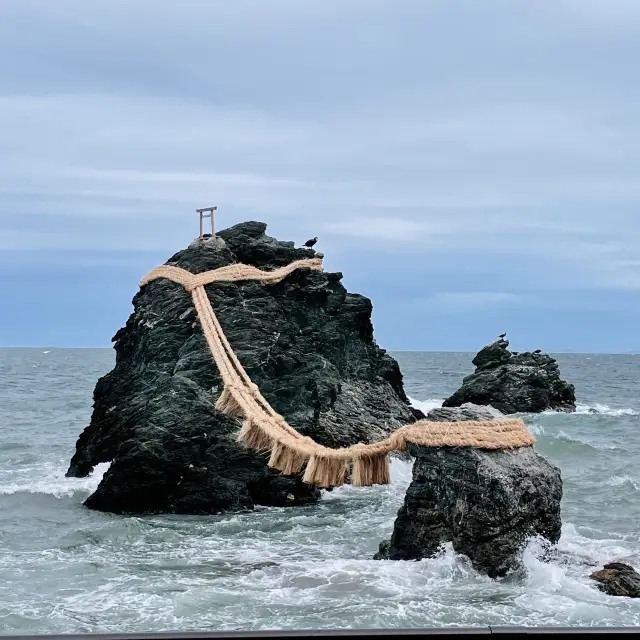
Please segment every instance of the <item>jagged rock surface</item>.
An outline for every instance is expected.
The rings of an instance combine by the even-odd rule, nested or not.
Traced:
[[[627,564],[619,562],[614,562],[604,565],[603,569],[595,572],[591,574],[590,578],[598,582],[599,588],[609,595],[636,598],[640,598],[640,574]]]
[[[436,555],[444,542],[452,542],[455,551],[468,556],[475,568],[491,577],[501,577],[520,566],[522,549],[528,537],[539,535],[556,544],[561,534],[560,506],[562,495],[561,472],[529,447],[508,451],[488,451],[466,447],[454,448],[432,448],[409,444],[409,453],[415,458],[412,481],[407,491],[404,504],[398,513],[391,539],[382,543],[375,559],[416,560]],[[461,409],[431,410],[426,419],[441,420],[486,420],[498,417],[492,408],[468,405]]]
[[[296,505],[317,499],[320,493],[297,477],[286,477],[267,469],[266,459],[235,443],[240,421],[215,411],[214,405],[222,390],[221,379],[205,342],[190,296],[179,284],[156,279],[135,295],[133,314],[113,338],[117,365],[95,385],[92,421],[80,435],[67,475],[77,477],[89,475],[97,464],[113,461],[98,488],[84,504],[98,510],[128,513],[215,513],[264,505]],[[366,297],[348,292],[340,282],[343,274],[297,270],[279,284],[264,286],[254,281],[207,284],[206,291],[225,332],[244,367],[272,406],[302,433],[327,446],[335,447],[376,440],[423,415],[408,404],[398,363],[375,344],[371,319],[372,304]],[[316,256],[315,252],[267,236],[265,223],[246,222],[220,232],[217,236],[197,240],[166,262],[197,273],[239,262],[266,269],[283,266],[297,259]]]
[[[560,378],[559,368],[556,360],[547,354],[528,352],[513,354],[508,350],[509,340],[500,340],[484,347],[472,360],[476,368],[474,373],[464,378],[461,388],[443,402],[443,407],[456,407],[468,403],[492,406],[506,414],[522,412],[541,412],[549,409],[567,412],[574,412],[576,407],[575,387]]]

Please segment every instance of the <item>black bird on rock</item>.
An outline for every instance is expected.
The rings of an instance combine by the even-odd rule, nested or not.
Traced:
[[[507,334],[506,332],[505,332],[501,334],[497,337],[499,338],[503,341]]]
[[[532,353],[538,354],[542,353],[542,350],[541,349],[537,349]]]
[[[312,238],[314,239],[307,240],[304,244],[305,247],[312,248],[317,242],[318,238],[316,237]]]

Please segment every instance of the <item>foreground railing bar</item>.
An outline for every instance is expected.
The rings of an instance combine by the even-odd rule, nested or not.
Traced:
[[[243,640],[247,639],[266,640],[280,640],[288,638],[312,638],[316,640],[339,638],[386,637],[390,639],[397,638],[431,638],[439,636],[458,637],[473,635],[518,635],[537,636],[554,634],[558,635],[593,634],[607,635],[613,633],[639,633],[640,627],[512,627],[482,626],[468,628],[450,627],[419,629],[372,629],[326,630],[293,630],[247,631],[194,632],[120,633],[107,634],[27,635],[7,636],[0,634],[0,640]]]

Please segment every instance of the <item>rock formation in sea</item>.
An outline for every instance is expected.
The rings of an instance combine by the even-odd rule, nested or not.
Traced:
[[[640,574],[627,564],[620,562],[614,562],[604,565],[603,569],[595,572],[591,574],[590,578],[598,582],[599,588],[609,595],[616,596],[622,596],[636,598],[640,598]]]
[[[435,555],[445,542],[452,542],[455,551],[468,556],[475,568],[491,577],[503,576],[521,565],[522,550],[529,536],[541,536],[554,544],[559,540],[561,531],[560,506],[562,495],[562,484],[560,471],[535,452],[531,446],[513,450],[491,451],[466,447],[450,448],[432,448],[409,444],[409,453],[415,458],[412,481],[407,491],[404,504],[399,511],[390,540],[381,544],[376,559],[417,560]],[[495,419],[500,413],[489,407],[466,405],[460,408],[431,410],[426,419],[442,421]]]
[[[465,377],[462,386],[450,397],[444,401],[443,407],[455,407],[468,403],[480,405],[489,405],[507,414],[522,412],[541,412],[549,409],[566,412],[573,412],[576,408],[575,386],[561,379],[557,361],[548,354],[531,352],[525,352],[514,354],[508,350],[509,340],[499,340],[485,347],[477,353],[472,362],[476,367],[475,372]]]
[[[320,491],[296,478],[268,470],[265,458],[235,443],[240,421],[216,411],[214,405],[222,390],[221,378],[207,346],[189,294],[179,285],[163,279],[146,284],[133,298],[134,311],[113,339],[116,356],[115,367],[96,383],[92,419],[78,439],[67,476],[86,477],[99,463],[112,462],[96,491],[85,502],[89,508],[118,513],[179,513],[200,514],[247,509],[255,505],[294,506],[318,499]],[[364,296],[348,292],[341,283],[342,273],[297,270],[280,283],[265,286],[253,281],[208,284],[205,289],[226,335],[244,367],[272,406],[303,434],[330,448],[377,440],[424,415],[409,405],[398,363],[375,343],[371,321],[372,303]],[[197,273],[240,262],[267,270],[317,255],[314,251],[267,236],[265,223],[246,222],[193,242],[166,262]]]

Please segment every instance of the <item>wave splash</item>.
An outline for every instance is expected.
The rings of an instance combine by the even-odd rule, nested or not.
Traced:
[[[0,494],[11,495],[20,493],[41,494],[47,494],[59,498],[71,497],[77,493],[89,494],[95,491],[111,463],[97,465],[92,474],[85,478],[71,478],[65,477],[66,467],[48,464],[30,469],[28,474],[23,471],[18,477],[12,481],[0,484]]]
[[[417,409],[421,410],[425,415],[433,409],[442,407],[442,404],[445,398],[429,398],[425,400],[418,400],[408,396],[409,401],[412,406]]]
[[[592,406],[578,403],[576,406],[576,414],[597,414],[615,417],[624,416],[635,416],[640,414],[632,408],[612,408],[605,404],[596,403]]]
[[[640,415],[640,412],[630,408],[614,408],[602,403],[594,403],[593,405],[577,403],[575,414],[568,414],[564,412],[559,412],[551,409],[542,412],[542,415],[602,415],[614,417],[631,416],[635,416]],[[410,403],[413,407],[421,410],[426,414],[432,409],[441,407],[445,398],[428,398],[425,400],[419,400],[409,396]]]
[[[80,543],[47,552],[52,565],[77,577],[103,573],[80,594],[51,595],[51,606],[34,594],[27,603],[43,620],[53,608],[62,606],[74,614],[58,621],[67,633],[78,632],[77,613],[87,611],[103,625],[134,631],[143,619],[149,628],[160,630],[198,626],[227,629],[250,625],[255,629],[281,627],[294,629],[309,625],[355,627],[452,626],[464,621],[465,626],[488,624],[548,626],[582,625],[615,626],[640,624],[640,609],[600,592],[588,575],[607,562],[621,560],[638,567],[640,558],[637,535],[608,533],[606,520],[601,520],[600,529],[564,523],[560,543],[551,549],[537,538],[529,542],[523,556],[524,571],[495,582],[476,572],[468,560],[446,545],[438,556],[418,562],[372,561],[379,542],[388,538],[412,475],[412,463],[396,459],[391,461],[392,484],[363,489],[345,486],[325,494],[319,504],[298,509],[260,508],[249,514],[230,514],[209,518],[179,518],[168,516],[92,520],[80,533]],[[16,469],[10,478],[0,481],[0,494],[37,493],[76,499],[95,490],[109,465],[100,465],[88,479],[66,478],[62,459]],[[631,491],[640,482],[620,471],[609,479],[610,491]],[[557,418],[541,417],[542,424],[532,420],[531,427],[556,439]],[[25,554],[19,561],[29,568],[41,569],[42,555]],[[440,399],[410,400],[414,406],[427,411],[442,404]],[[115,567],[119,573],[118,579],[102,579]],[[26,605],[24,596],[14,605],[17,613]],[[91,550],[91,571],[87,571],[87,544]],[[188,594],[189,604],[202,603],[187,610],[183,594]],[[581,450],[565,459],[577,460]],[[320,619],[317,611],[331,611]]]

